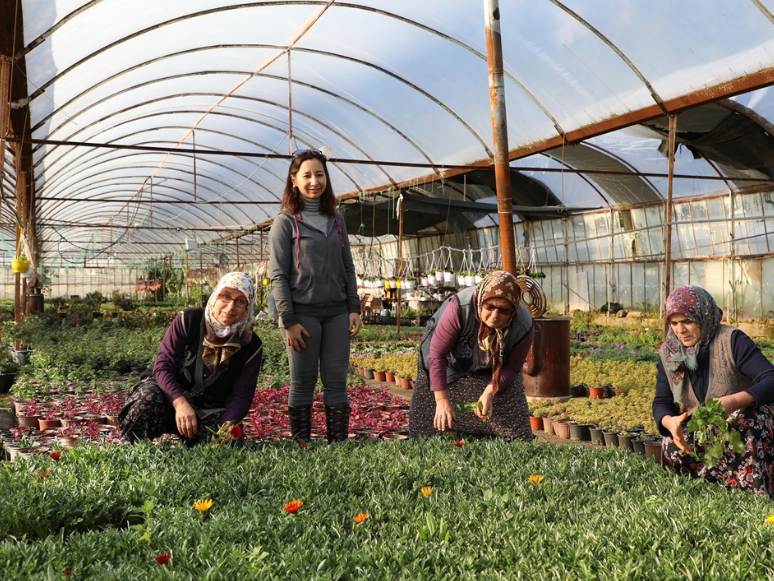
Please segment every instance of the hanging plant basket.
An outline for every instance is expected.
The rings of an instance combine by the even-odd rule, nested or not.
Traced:
[[[12,259],[12,268],[13,272],[18,273],[26,273],[29,269],[30,265],[30,261],[28,260]]]

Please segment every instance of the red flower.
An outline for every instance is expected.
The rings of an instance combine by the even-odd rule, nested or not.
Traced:
[[[233,425],[229,428],[228,432],[230,437],[234,439],[236,439],[242,437],[243,433],[243,432],[242,428],[238,425]]]
[[[465,445],[465,444],[464,440],[459,440],[454,443],[455,447],[461,447]]]
[[[294,500],[284,505],[284,510],[292,514],[296,514],[300,509],[303,505],[303,502],[299,500]]]
[[[308,445],[306,444],[302,444],[298,447],[303,450],[308,448]]]
[[[65,568],[63,572],[63,576],[66,578],[69,578],[70,574],[69,568]]]
[[[49,454],[51,458],[57,461],[59,460],[61,455],[61,451],[54,451],[56,452],[52,452]]]
[[[171,553],[167,552],[156,556],[155,559],[159,564],[164,565],[168,563],[171,557]]]
[[[46,472],[44,473],[40,473],[36,474],[36,477],[42,478],[46,478],[50,476],[50,472]]]

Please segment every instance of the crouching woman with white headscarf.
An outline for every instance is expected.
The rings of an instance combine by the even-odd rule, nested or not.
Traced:
[[[186,445],[192,446],[205,440],[221,427],[241,422],[250,408],[262,362],[262,342],[253,332],[255,288],[250,276],[240,272],[232,272],[223,276],[209,299],[205,308],[193,308],[180,312],[172,322],[159,348],[151,376],[133,386],[119,415],[119,426],[123,441],[134,442],[139,439],[154,439],[165,433],[177,434]]]

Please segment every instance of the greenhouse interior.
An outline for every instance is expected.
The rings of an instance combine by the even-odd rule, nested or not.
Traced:
[[[727,380],[755,394],[732,409],[704,404],[720,379],[695,398],[711,419],[701,434],[738,454],[734,415],[774,402],[774,246],[774,0],[673,1],[489,0],[278,0],[0,0],[0,436],[0,493],[19,510],[0,517],[0,557],[9,579],[195,579],[199,578],[548,579],[772,579],[774,464],[746,491],[725,457],[708,455],[678,476],[667,446],[683,448],[657,411],[662,386],[681,412],[682,382],[710,354],[708,326],[693,346],[677,335],[675,313],[666,297],[686,285],[707,291],[713,323],[735,357],[749,347],[759,358]],[[282,197],[296,179],[287,168],[302,155],[315,155],[336,198],[334,237],[351,251],[360,310],[349,344],[345,445],[332,445],[333,387],[321,355],[307,439],[296,438],[296,334],[278,326],[271,302],[288,309],[272,271],[272,240],[289,210]],[[453,295],[478,297],[500,270],[516,276],[535,340],[516,376],[532,423],[526,436],[501,439],[497,409],[458,407],[452,417],[482,417],[482,438],[432,425],[452,438],[416,438],[409,425],[422,413],[416,396],[435,380],[421,351]],[[156,379],[166,344],[194,309],[210,334],[229,273],[246,273],[239,291],[254,318],[236,351],[260,345],[249,412],[215,426],[209,444],[190,447],[182,412],[172,409],[172,428],[149,444],[129,445],[120,425],[142,381]],[[506,364],[504,345],[529,340],[494,331],[478,310],[480,353],[492,349],[491,369]],[[579,549],[588,524],[603,538],[629,527],[634,536]],[[203,352],[237,358],[207,335]],[[197,408],[193,423],[202,435],[208,415]],[[772,372],[771,400],[759,400],[767,383]],[[740,540],[735,550],[723,543],[731,534]],[[343,335],[319,345],[346,345]]]

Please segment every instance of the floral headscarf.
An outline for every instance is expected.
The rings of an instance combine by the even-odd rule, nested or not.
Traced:
[[[222,371],[228,368],[228,359],[241,349],[242,345],[247,344],[252,336],[252,324],[254,320],[255,298],[255,286],[249,275],[241,272],[230,272],[223,276],[209,298],[206,306],[204,315],[206,330],[204,341],[203,359],[208,368],[213,369],[218,365]],[[241,320],[235,324],[226,326],[220,323],[216,318],[214,312],[215,303],[219,295],[227,288],[240,291],[248,301],[248,306]]]
[[[481,350],[490,352],[492,359],[492,382],[493,394],[497,393],[499,386],[500,373],[503,361],[505,357],[504,350],[504,340],[508,332],[510,324],[520,303],[521,297],[521,289],[515,276],[505,271],[494,271],[487,275],[476,287],[473,298],[476,318],[480,323],[478,334],[478,343]],[[507,324],[500,329],[494,329],[488,326],[483,322],[481,314],[484,302],[492,298],[504,298],[513,304],[514,310]]]
[[[700,327],[701,335],[699,342],[693,347],[685,347],[670,327],[664,342],[666,370],[671,379],[674,401],[679,401],[682,397],[685,372],[686,367],[693,372],[698,366],[698,359],[704,356],[719,327],[722,316],[722,311],[716,304],[713,298],[705,289],[695,286],[682,286],[673,290],[666,300],[665,311],[665,319],[678,312]]]

